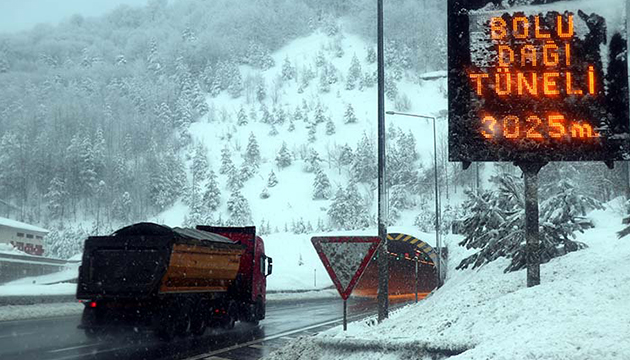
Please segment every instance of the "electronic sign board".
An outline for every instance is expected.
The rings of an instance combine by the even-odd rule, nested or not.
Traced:
[[[629,148],[628,90],[626,0],[577,0],[573,1],[533,0],[448,0],[449,50],[449,152],[451,161],[505,161],[528,162],[567,161],[605,161],[630,159]]]

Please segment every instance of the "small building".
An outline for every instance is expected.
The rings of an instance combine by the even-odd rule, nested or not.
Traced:
[[[2,217],[0,217],[0,244],[5,243],[9,243],[19,250],[29,254],[41,256],[44,252],[43,245],[43,238],[50,231],[36,226],[21,222]]]

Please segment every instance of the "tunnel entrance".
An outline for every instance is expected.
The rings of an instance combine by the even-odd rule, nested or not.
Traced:
[[[435,264],[437,257],[434,248],[425,242],[411,235],[391,232],[388,236],[389,243],[388,250],[390,258],[389,265],[389,297],[391,301],[402,300],[411,300],[415,299],[416,263],[418,267],[417,283],[418,299],[426,297],[437,285]],[[352,295],[356,296],[376,298],[378,285],[378,262],[373,258],[354,290]]]

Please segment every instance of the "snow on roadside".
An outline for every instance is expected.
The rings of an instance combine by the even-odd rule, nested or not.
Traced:
[[[376,343],[388,343],[420,341],[446,349],[464,347],[470,349],[452,359],[627,359],[630,352],[630,307],[627,302],[630,297],[630,238],[617,239],[616,232],[621,229],[621,217],[612,210],[590,213],[597,227],[577,236],[590,247],[553,260],[541,267],[541,285],[527,289],[525,271],[504,274],[503,270],[510,261],[503,259],[476,270],[453,271],[452,267],[458,263],[466,252],[460,250],[453,238],[447,239],[451,252],[450,277],[443,287],[432,296],[416,305],[411,305],[394,314],[379,326],[359,322],[350,324],[348,333],[336,328],[317,336],[323,341],[350,341],[355,338]],[[335,352],[320,349],[322,356],[312,356],[318,359],[339,359],[348,357]],[[287,357],[272,355],[269,359],[283,359]]]
[[[0,322],[5,321],[25,320],[30,319],[51,318],[82,314],[81,313],[84,306],[78,302],[73,302],[69,303],[56,303],[32,305],[18,305],[0,306]]]
[[[316,290],[301,292],[281,292],[267,293],[266,298],[267,301],[299,300],[311,300],[318,299],[339,298],[339,294],[336,289],[325,289],[323,290]]]

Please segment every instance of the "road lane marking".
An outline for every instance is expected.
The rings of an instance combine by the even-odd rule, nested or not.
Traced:
[[[335,323],[341,322],[343,319],[336,319],[325,322],[308,326],[303,328],[288,331],[261,339],[255,340],[245,343],[234,345],[229,347],[206,353],[194,356],[186,359],[187,360],[199,360],[203,359],[207,360],[212,359],[212,356],[228,352],[234,350],[260,343],[264,341],[271,340],[302,332],[311,329],[328,325]]]
[[[0,339],[5,338],[13,337],[17,337],[25,335],[29,335],[37,333],[38,332],[28,332],[26,333],[14,333],[6,335],[2,335],[1,334]]]
[[[51,353],[54,353],[67,351],[72,350],[89,347],[98,346],[103,344],[100,343],[97,343],[93,344],[88,344],[80,345],[66,348],[51,350],[47,352]]]
[[[60,358],[50,359],[53,360],[62,360],[71,359],[89,356],[93,356],[114,351],[116,351],[129,348],[130,349],[135,347],[133,346],[124,346],[126,347],[121,347],[110,349],[100,351],[96,351],[88,353],[74,355],[62,357]]]

